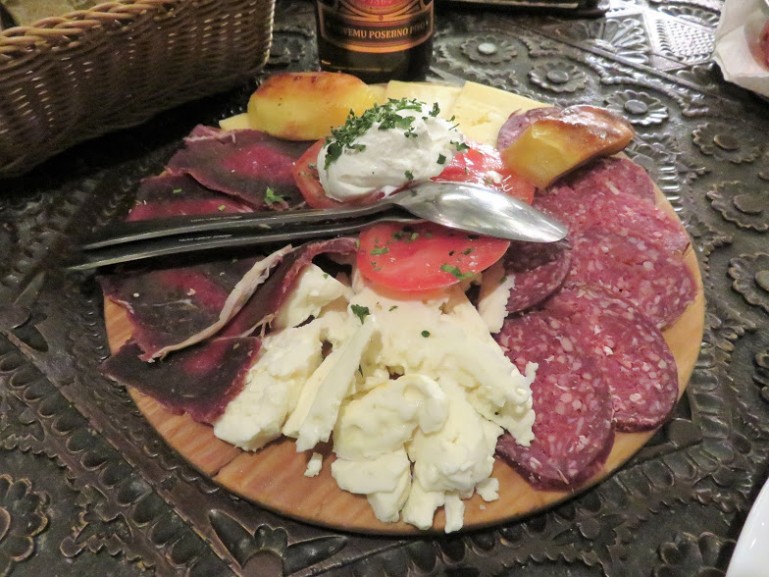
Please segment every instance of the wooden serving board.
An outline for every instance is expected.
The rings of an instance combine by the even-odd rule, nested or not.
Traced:
[[[254,453],[243,451],[216,438],[211,427],[195,422],[188,415],[177,415],[167,410],[152,398],[133,389],[128,389],[138,408],[166,442],[196,468],[221,486],[246,499],[277,513],[306,522],[341,530],[378,534],[409,534],[422,533],[417,529],[404,523],[385,524],[376,519],[365,497],[347,493],[338,488],[330,473],[331,455],[325,456],[321,473],[312,479],[304,476],[310,453],[296,453],[294,440],[281,439]],[[464,531],[510,521],[552,506],[598,483],[620,467],[652,438],[654,431],[639,433],[617,433],[613,448],[602,470],[573,492],[536,490],[511,468],[497,459],[493,474],[500,482],[499,499],[488,504],[476,495],[465,501]],[[684,391],[696,363],[703,333],[705,305],[701,277],[695,253],[690,247],[684,259],[696,278],[698,290],[696,298],[675,324],[663,333],[677,361],[680,396]],[[105,318],[110,347],[114,351],[130,338],[131,328],[124,310],[112,301],[105,301]],[[508,93],[501,93],[485,110],[480,106],[481,123],[473,126],[483,132],[494,133],[494,128],[514,109],[507,106]],[[678,216],[658,189],[658,205],[672,216]],[[446,520],[440,509],[436,514],[433,530],[442,531]],[[451,88],[451,92],[441,92],[440,98],[455,97],[458,89]],[[483,92],[491,89],[470,84],[471,90]],[[520,96],[508,102],[516,107]],[[420,97],[424,98],[424,85],[420,85]],[[400,82],[396,87],[402,91],[405,86]],[[476,112],[480,107],[469,107]]]

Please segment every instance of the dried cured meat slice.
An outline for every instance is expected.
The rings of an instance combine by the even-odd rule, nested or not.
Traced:
[[[599,287],[582,285],[561,291],[546,303],[546,310],[570,317],[584,336],[580,341],[594,357],[608,384],[612,398],[616,430],[631,432],[652,429],[662,424],[670,415],[678,399],[678,378],[675,360],[661,332],[646,318],[625,301],[618,299]]]
[[[185,147],[174,155],[168,163],[168,169],[173,172],[189,174],[204,186],[240,199],[255,209],[282,209],[299,206],[304,200],[295,184],[292,172],[293,163],[308,147],[308,143],[284,141],[255,130],[220,131],[209,127],[195,129],[185,141]]]
[[[140,358],[150,360],[201,341],[213,335],[236,315],[267,276],[271,268],[278,264],[283,257],[291,251],[291,247],[285,247],[267,256],[214,261],[166,269],[154,269],[139,271],[126,271],[99,278],[105,296],[125,307],[133,329],[133,337],[143,352]]]
[[[165,174],[144,179],[140,185],[136,197],[136,203],[127,216],[126,220],[135,221],[183,215],[198,215],[222,213],[252,212],[252,208],[228,196],[209,190],[187,175]]]
[[[594,192],[578,191],[567,184],[560,184],[549,189],[547,194],[535,197],[534,206],[564,221],[568,225],[571,236],[578,235],[589,228],[596,228],[619,235],[637,236],[657,244],[667,252],[681,254],[686,251],[690,243],[688,235],[678,221],[672,218],[646,200],[620,192],[615,192],[608,188],[598,189]]]
[[[102,373],[116,381],[135,388],[151,396],[175,413],[187,413],[196,421],[213,424],[223,412],[227,404],[243,389],[248,370],[256,360],[261,344],[259,338],[240,338],[214,339],[172,354],[164,359],[153,362],[140,361],[141,348],[135,343],[130,341],[101,365]]]
[[[533,405],[536,417],[533,429],[535,437],[529,446],[520,445],[508,433],[499,438],[496,452],[515,468],[536,487],[542,489],[568,489],[576,486],[598,471],[611,449],[613,442],[612,406],[607,383],[591,358],[582,351],[567,318],[541,311],[537,311],[508,319],[496,339],[519,370],[524,371],[528,363],[537,363],[538,367],[532,387]]]
[[[572,266],[565,282],[566,287],[575,284],[593,284],[601,287],[613,295],[629,301],[658,328],[665,328],[673,323],[693,300],[696,294],[696,284],[692,273],[680,256],[668,253],[643,237],[617,234],[593,227],[572,240],[573,245]]]
[[[522,311],[536,305],[548,297],[561,286],[570,268],[571,254],[569,243],[565,240],[557,243],[538,243],[512,242],[503,259],[503,264],[506,275],[512,280],[512,285],[506,308],[509,313]]]
[[[222,335],[232,336],[247,335],[262,326],[269,324],[289,294],[293,290],[302,271],[313,259],[322,254],[332,254],[340,256],[353,255],[357,249],[357,239],[349,237],[334,238],[307,243],[299,247],[285,258],[260,289],[222,331]]]
[[[605,192],[616,195],[623,194],[634,196],[653,204],[656,200],[656,192],[653,182],[644,168],[629,159],[621,157],[608,157],[595,160],[588,165],[567,176],[563,181],[579,194],[590,195]]]
[[[558,112],[559,109],[554,107],[542,107],[532,109],[525,111],[519,111],[511,114],[503,124],[498,133],[496,147],[500,150],[504,149],[519,137],[522,132],[536,120]]]

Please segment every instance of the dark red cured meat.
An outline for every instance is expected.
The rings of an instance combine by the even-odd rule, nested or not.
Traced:
[[[612,398],[616,430],[631,432],[655,429],[666,421],[675,407],[678,397],[678,377],[675,360],[661,332],[645,317],[626,302],[614,297],[599,287],[583,285],[561,291],[546,303],[546,310],[568,317],[575,325],[579,340],[578,348],[587,349],[584,354],[591,354],[609,386]]]
[[[769,69],[769,20],[764,25],[760,38],[759,44],[762,52],[763,60],[763,64]]]
[[[187,175],[177,175],[166,174],[145,179],[140,184],[136,197],[136,203],[127,216],[126,220],[135,221],[183,215],[198,215],[222,213],[253,212],[252,208],[228,196],[209,190]]]
[[[696,283],[691,271],[680,256],[669,253],[645,239],[634,236],[615,234],[594,227],[572,239],[573,252],[571,269],[564,285],[593,284],[601,287],[615,296],[628,300],[658,328],[664,328],[674,323],[696,296]]]
[[[592,359],[576,346],[579,342],[568,320],[541,310],[508,319],[496,339],[519,370],[524,371],[528,363],[537,363],[538,367],[532,387],[533,405],[536,416],[533,427],[534,439],[528,447],[518,444],[507,432],[498,439],[497,453],[523,475],[534,486],[541,489],[570,489],[585,481],[599,470],[612,448],[614,436],[611,400],[607,383]]]
[[[550,115],[559,111],[559,109],[554,107],[542,107],[525,111],[513,112],[503,124],[498,133],[496,146],[498,150],[502,150],[508,146],[514,141],[536,120]]]
[[[690,243],[688,235],[679,222],[648,202],[636,196],[614,192],[610,189],[599,189],[592,193],[578,192],[566,183],[549,188],[547,194],[536,197],[533,205],[541,210],[558,218],[568,225],[571,237],[577,236],[588,229],[595,228],[621,235],[638,236],[656,244],[668,253],[684,254]]]
[[[163,359],[149,363],[140,360],[141,348],[135,343],[129,342],[100,366],[103,374],[116,381],[134,388],[154,398],[174,413],[188,413],[195,421],[212,424],[222,415],[227,404],[243,389],[247,372],[257,358],[261,343],[259,339],[251,338],[213,339],[181,351],[176,351]]]
[[[536,305],[548,297],[561,286],[570,268],[571,256],[570,244],[566,241],[555,243],[539,243],[511,242],[510,247],[503,258],[503,264],[506,275],[512,278],[513,284],[506,307],[507,311],[511,313],[522,311]]]
[[[133,337],[143,352],[142,357],[148,360],[165,347],[181,342],[209,327],[217,321],[228,297],[244,276],[262,258],[255,257],[206,262],[174,268],[124,271],[99,278],[105,296],[126,308],[131,325]]]
[[[334,238],[307,243],[298,248],[284,258],[266,281],[241,310],[224,328],[221,335],[226,336],[237,336],[250,334],[258,328],[269,324],[295,286],[302,271],[313,259],[322,254],[333,254],[343,256],[355,254],[357,247],[357,239],[350,237]]]
[[[308,147],[308,143],[280,140],[262,132],[251,130],[222,131],[204,126],[193,131],[185,141],[185,148],[176,153],[168,163],[168,169],[173,172],[189,174],[205,187],[236,197],[255,209],[282,209],[299,206],[304,200],[295,184],[292,172],[293,164]],[[284,201],[269,203],[265,198],[268,189]]]
[[[568,175],[561,182],[567,184],[579,194],[590,195],[602,192],[607,192],[615,194],[627,194],[635,196],[652,204],[656,203],[656,191],[652,180],[644,168],[629,159],[621,157],[610,157],[598,159]]]

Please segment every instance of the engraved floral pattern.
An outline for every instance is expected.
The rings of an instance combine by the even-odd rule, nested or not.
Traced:
[[[753,380],[760,388],[760,393],[763,400],[769,402],[769,349],[764,349],[756,354],[754,360],[756,370],[753,376]]]
[[[646,41],[643,25],[639,22],[631,18],[608,20],[601,19],[589,22],[580,22],[568,28],[564,33],[616,55],[622,59],[638,64],[646,64],[649,59],[649,48]]]
[[[741,294],[746,301],[752,305],[759,306],[769,313],[769,253],[758,253],[750,255],[744,255],[730,260],[729,275],[733,280],[732,285],[735,291]]]
[[[646,126],[657,125],[661,124],[668,119],[669,115],[667,106],[659,99],[646,93],[633,90],[623,90],[614,93],[606,98],[607,107],[629,120],[634,125]]]
[[[713,208],[719,212],[725,219],[736,224],[740,227],[761,231],[769,230],[769,188],[751,187],[740,181],[720,182],[707,192],[707,196],[711,201]]]
[[[754,161],[761,153],[760,144],[749,131],[735,130],[734,126],[720,123],[716,124],[706,123],[695,128],[692,134],[694,143],[704,155],[712,156],[719,160],[724,160],[736,164]]]
[[[15,481],[8,475],[1,475],[0,480],[0,576],[10,575],[15,564],[30,557],[35,551],[35,537],[43,531],[47,525],[48,520],[43,511],[46,504],[46,498],[32,491],[29,482],[25,480]]]
[[[462,52],[470,61],[482,64],[498,64],[509,61],[517,56],[517,50],[511,43],[501,37],[489,35],[483,35],[468,39],[461,43],[460,47]]]
[[[697,536],[684,533],[676,535],[674,541],[662,544],[659,551],[660,557],[664,565],[653,572],[654,577],[716,577],[722,575],[721,571],[716,568],[722,547],[722,543],[718,537],[711,533],[703,533]]]
[[[529,78],[533,84],[557,93],[572,93],[582,89],[587,85],[587,75],[584,70],[569,62],[561,60],[554,61],[546,61],[535,64],[529,73]]]

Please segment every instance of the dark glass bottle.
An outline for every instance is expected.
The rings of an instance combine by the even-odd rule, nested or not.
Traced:
[[[434,25],[434,9],[433,0],[316,0],[319,61],[323,70],[344,72],[356,75],[368,83],[385,82],[392,79],[403,80],[423,80],[430,66]]]

